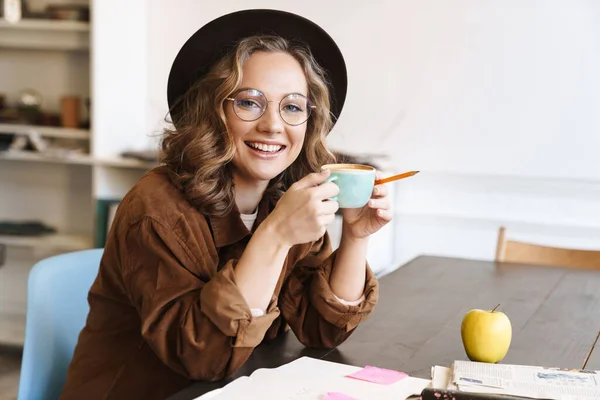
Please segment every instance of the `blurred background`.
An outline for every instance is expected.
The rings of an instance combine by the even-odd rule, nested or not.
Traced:
[[[345,108],[329,140],[332,150],[378,167],[387,174],[420,169],[420,175],[391,184],[395,221],[372,240],[368,258],[376,272],[383,274],[422,254],[493,260],[498,226],[505,225],[519,239],[566,247],[600,249],[600,167],[597,160],[600,138],[600,2],[593,0],[428,0],[320,1],[254,0],[251,7],[281,9],[298,13],[320,24],[335,38],[346,58],[350,86]],[[156,165],[156,145],[167,114],[166,83],[171,63],[182,44],[203,24],[223,14],[248,7],[247,1],[200,2],[196,0],[0,0],[0,350],[0,399],[16,398],[19,349],[22,345],[25,322],[27,274],[35,262],[50,255],[102,246],[119,200],[146,171]],[[339,238],[339,219],[330,229],[335,244]]]

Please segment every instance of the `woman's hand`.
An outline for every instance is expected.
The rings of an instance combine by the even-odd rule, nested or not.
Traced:
[[[293,184],[279,200],[274,210],[264,222],[268,224],[274,234],[273,240],[279,241],[286,246],[290,247],[296,244],[305,243],[318,240],[324,235],[329,224],[334,221],[335,214],[339,207],[339,203],[327,199],[334,197],[339,193],[339,188],[332,182],[323,183],[330,175],[329,171],[310,174]]]
[[[364,207],[355,209],[342,209],[343,221],[343,233],[350,236],[350,238],[359,239],[365,238],[380,230],[385,225],[392,220],[391,202],[388,196],[388,191],[384,184],[374,186],[371,198]],[[376,180],[381,178],[381,174],[377,171]]]

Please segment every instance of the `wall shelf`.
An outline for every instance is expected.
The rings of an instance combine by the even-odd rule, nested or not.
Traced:
[[[41,153],[21,151],[6,151],[0,153],[0,161],[15,161],[32,162],[73,165],[100,166],[119,168],[128,168],[144,170],[148,170],[158,165],[157,163],[148,162],[135,159],[122,158],[118,157],[110,158],[95,158],[87,154],[57,155],[46,155]]]
[[[33,30],[42,31],[54,31],[77,32],[90,32],[90,24],[86,22],[61,20],[41,19],[23,19],[17,23],[13,24],[1,19],[0,20],[0,29],[14,30],[19,31]]]
[[[53,156],[33,152],[19,151],[6,151],[4,152],[0,152],[0,161],[4,160],[9,161],[16,161],[35,162],[59,164],[82,165],[94,165],[94,159],[88,155],[74,155],[68,156],[64,155],[60,156],[59,155]]]
[[[85,51],[89,49],[89,41],[90,24],[85,22],[69,21],[24,19],[15,24],[9,23],[4,20],[0,20],[0,47],[9,48],[32,49],[63,50],[74,51],[83,50]]]
[[[48,249],[64,251],[74,251],[92,248],[93,244],[92,239],[83,235],[66,234],[62,234],[52,234],[36,236],[26,236],[0,235],[0,243],[8,246],[41,249]]]
[[[73,139],[78,139],[89,140],[90,136],[90,131],[88,130],[77,129],[57,127],[42,126],[15,124],[0,123],[0,132],[5,133],[22,134],[37,133],[42,136],[49,137]]]
[[[94,160],[94,164],[100,166],[120,168],[128,168],[145,170],[149,170],[159,165],[157,162],[151,162],[130,158],[125,158],[115,157],[113,158],[98,158]]]

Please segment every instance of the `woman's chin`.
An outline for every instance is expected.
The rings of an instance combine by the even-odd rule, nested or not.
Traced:
[[[247,181],[254,181],[258,183],[261,182],[269,182],[280,174],[284,170],[254,170],[250,169],[252,170],[247,170],[242,173],[240,177]]]
[[[270,181],[279,175],[291,165],[291,160],[280,160],[283,162],[262,162],[264,161],[255,162],[255,160],[243,160],[244,162],[240,162],[241,160],[234,160],[234,168],[238,171],[241,178],[247,181],[266,182]]]
[[[282,171],[277,171],[279,172],[266,172],[256,173],[252,175],[253,178],[258,181],[265,182],[271,181],[273,179],[278,176],[281,172]]]

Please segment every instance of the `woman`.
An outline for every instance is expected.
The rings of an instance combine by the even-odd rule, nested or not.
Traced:
[[[345,76],[332,79],[339,106],[332,108],[325,72],[346,71],[340,54],[330,37],[313,23],[290,13],[256,10],[231,14],[209,23],[189,39],[174,62],[168,86],[174,129],[166,132],[163,142],[164,164],[145,175],[124,198],[114,221],[97,278],[89,293],[90,313],[79,340],[61,399],[162,399],[188,386],[192,380],[213,381],[223,379],[238,369],[263,340],[273,338],[290,328],[305,346],[333,348],[343,342],[372,310],[377,301],[377,281],[365,262],[368,237],[391,220],[386,188],[376,187],[370,203],[362,209],[343,209],[343,234],[339,250],[332,252],[326,229],[339,207],[332,199],[339,191],[335,184],[325,182],[328,174],[319,167],[335,161],[325,145],[325,138],[341,108],[345,94]],[[306,36],[325,56],[317,62],[308,49],[284,37]],[[277,36],[258,34],[266,29]]]

